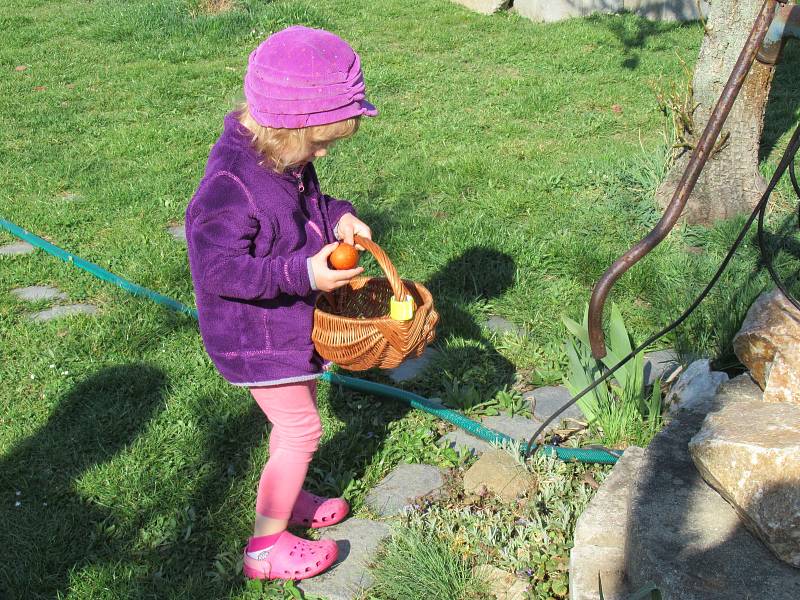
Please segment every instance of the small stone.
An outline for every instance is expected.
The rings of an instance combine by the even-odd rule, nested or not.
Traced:
[[[322,538],[335,540],[339,550],[337,562],[325,573],[298,583],[298,587],[306,594],[320,596],[329,600],[352,600],[358,597],[373,584],[373,579],[369,572],[368,567],[373,561],[378,550],[380,543],[390,535],[391,531],[388,525],[374,521],[351,518],[338,525],[325,529]]]
[[[493,447],[490,443],[469,434],[461,429],[457,429],[448,433],[440,438],[437,443],[444,446],[457,450],[465,449],[469,453],[475,455],[482,454]]]
[[[661,350],[644,355],[644,365],[645,385],[653,385],[656,380],[665,381],[669,379],[681,366],[679,357],[674,350]]]
[[[622,106],[618,104],[613,104],[611,107],[612,112],[619,114],[623,112]]]
[[[682,374],[667,396],[666,401],[670,415],[682,409],[698,412],[707,412],[713,400],[720,385],[729,379],[727,374],[720,372],[711,372],[710,362],[707,358],[692,362]]]
[[[486,564],[483,564],[474,566],[472,572],[475,578],[487,584],[487,591],[498,600],[516,600],[519,596],[520,600],[523,596],[509,595],[510,589],[519,583],[523,583],[523,589],[525,583],[520,581],[512,574],[504,571],[492,565]]]
[[[365,504],[377,514],[383,517],[391,516],[399,513],[414,502],[417,498],[438,492],[442,486],[444,482],[441,470],[433,466],[422,464],[401,464],[382,480],[366,497]]]
[[[48,90],[46,86],[38,85],[40,86],[34,86],[33,90],[39,92]]]
[[[401,383],[413,380],[423,372],[431,361],[439,352],[429,347],[424,350],[422,355],[416,358],[411,358],[404,361],[397,367],[387,371],[389,377],[396,383]]]
[[[800,406],[749,401],[730,404],[707,416],[700,431],[689,441],[689,452],[702,477],[734,507],[748,529],[764,542],[779,558],[795,567],[800,567],[800,453]]]
[[[18,72],[23,72],[23,71],[27,70],[28,66],[26,65],[19,65],[15,67],[15,71]]]
[[[532,475],[522,466],[516,462],[508,452],[495,449],[484,454],[464,475],[464,490],[466,494],[478,493],[481,486],[485,486],[487,490],[507,501],[514,501],[521,496],[533,492],[536,488],[536,482]]]
[[[453,0],[457,3],[475,12],[486,15],[490,15],[505,8],[509,5],[510,0]]]
[[[493,315],[485,322],[485,327],[490,331],[496,334],[513,334],[519,336],[523,335],[523,330],[521,328],[500,316]]]
[[[28,287],[12,289],[11,293],[21,300],[25,301],[34,302],[44,300],[62,300],[67,299],[67,295],[56,288],[51,286],[30,286]]]
[[[98,313],[97,307],[89,304],[75,304],[71,305],[57,306],[29,315],[30,320],[39,322],[48,321],[62,317],[80,314],[94,315]]]
[[[523,396],[531,401],[531,409],[534,417],[542,422],[546,420],[562,406],[567,402],[571,400],[572,396],[568,389],[563,386],[545,386],[525,393]],[[559,422],[563,419],[573,419],[584,422],[585,418],[577,404],[573,404],[556,418]]]
[[[178,241],[186,242],[186,236],[185,225],[181,224],[182,225],[178,225],[172,226],[168,228],[169,233]]]
[[[0,255],[19,255],[32,253],[34,250],[34,246],[24,241],[20,241],[6,245],[0,247]]]

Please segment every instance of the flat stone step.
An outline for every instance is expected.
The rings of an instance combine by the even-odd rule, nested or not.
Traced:
[[[387,524],[364,519],[349,519],[338,525],[324,529],[323,538],[336,541],[339,551],[337,562],[326,572],[316,577],[299,582],[298,586],[307,594],[319,596],[328,600],[352,600],[361,596],[365,590],[372,586],[373,580],[368,568],[375,558],[380,544],[391,534],[391,529]]]
[[[525,393],[523,397],[531,402],[531,411],[535,418],[543,422],[546,420],[562,406],[573,397],[567,388],[563,386],[545,386]],[[556,418],[559,424],[562,419],[573,419],[584,422],[585,418],[577,404],[573,404]]]
[[[407,359],[397,367],[387,371],[388,376],[396,383],[400,383],[410,381],[419,376],[426,368],[433,358],[437,355],[437,351],[428,346],[419,357]]]
[[[35,249],[33,245],[23,241],[20,241],[1,246],[0,247],[0,255],[4,255],[8,256],[28,254],[32,253]]]
[[[29,315],[29,319],[33,321],[41,322],[53,320],[59,318],[80,314],[94,315],[98,313],[98,309],[94,305],[88,304],[73,304],[71,305],[57,306],[41,311]]]
[[[170,226],[167,230],[174,239],[178,241],[185,242],[187,241],[186,235],[185,224],[180,224],[178,225]]]
[[[542,423],[538,419],[519,416],[497,415],[495,416],[486,416],[480,419],[480,423],[486,427],[507,435],[522,444],[526,444]],[[463,429],[455,429],[440,438],[437,443],[457,450],[462,448],[474,455],[479,455],[493,448],[492,444],[482,439],[472,435]]]
[[[393,516],[401,512],[417,498],[437,492],[444,483],[442,470],[434,466],[422,464],[401,464],[385,477],[366,497],[365,504],[377,514],[383,517]]]
[[[461,429],[456,429],[441,437],[437,442],[440,445],[451,448],[455,450],[465,449],[469,453],[475,455],[480,455],[493,447],[490,443],[473,436]]]
[[[507,435],[516,440],[525,444],[536,431],[541,426],[542,422],[536,419],[520,416],[497,415],[483,417],[480,422],[486,427]]]
[[[496,334],[511,334],[519,336],[524,335],[524,330],[520,327],[500,316],[496,315],[491,315],[483,325],[490,331]]]
[[[12,295],[23,301],[34,302],[45,300],[66,300],[68,296],[57,288],[50,286],[29,286],[22,288],[16,288],[11,290]]]

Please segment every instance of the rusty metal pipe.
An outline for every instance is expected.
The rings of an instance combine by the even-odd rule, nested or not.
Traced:
[[[717,103],[683,173],[680,181],[662,217],[652,231],[610,266],[595,286],[590,301],[588,323],[590,343],[593,356],[597,359],[603,358],[606,354],[602,322],[603,309],[608,295],[615,282],[636,263],[660,243],[672,229],[680,216],[715,143],[765,37],[772,20],[778,0],[765,1]]]

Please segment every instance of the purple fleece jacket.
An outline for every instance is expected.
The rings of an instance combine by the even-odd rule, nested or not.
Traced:
[[[258,164],[261,158],[251,145],[249,131],[230,113],[225,118],[223,132],[211,151],[203,178],[186,211],[186,231],[190,269],[195,292],[201,336],[208,354],[224,378],[234,385],[247,386],[295,382],[314,378],[322,371],[323,359],[316,353],[311,340],[316,295],[306,260],[335,239],[333,229],[344,214],[355,211],[350,203],[321,194],[313,165],[309,163],[300,171],[278,174]]]

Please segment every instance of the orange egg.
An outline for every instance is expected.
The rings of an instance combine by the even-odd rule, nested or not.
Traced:
[[[352,269],[356,267],[359,261],[360,255],[359,251],[353,246],[345,243],[340,243],[330,256],[329,261],[333,269],[342,270]]]

